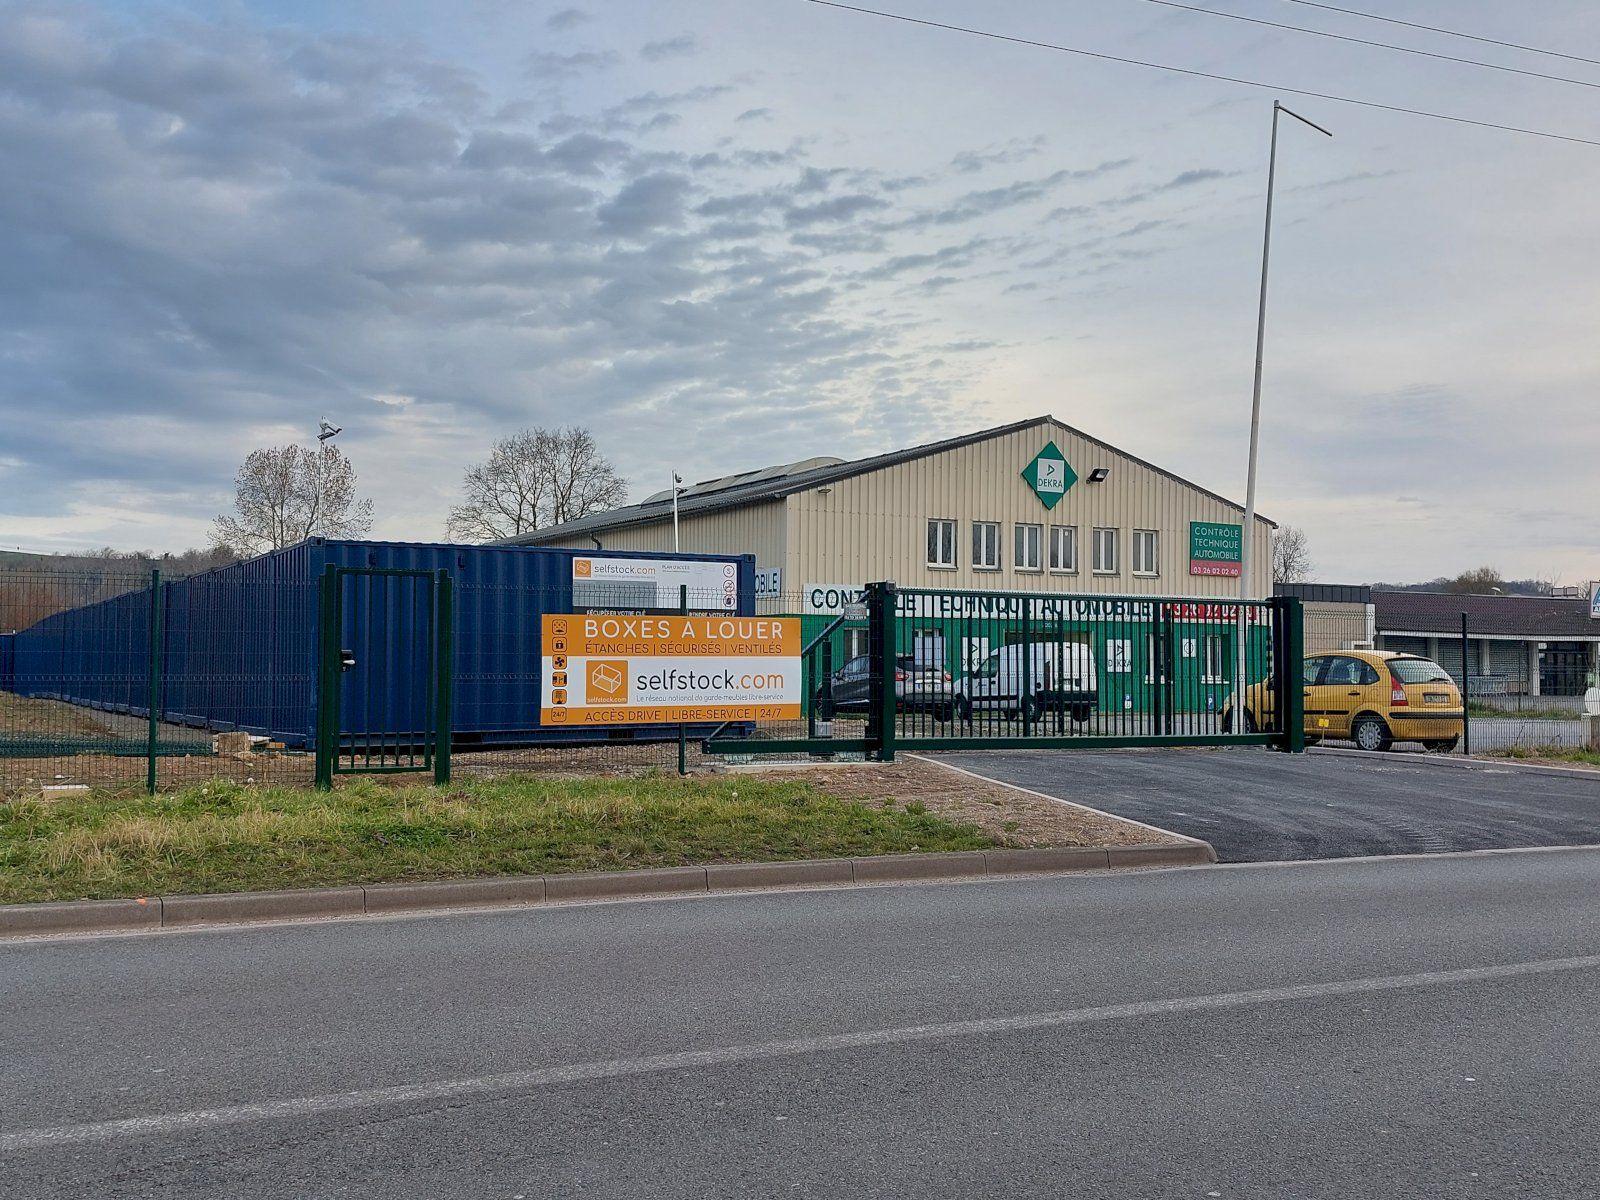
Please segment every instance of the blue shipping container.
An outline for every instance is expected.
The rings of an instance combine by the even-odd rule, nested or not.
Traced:
[[[670,607],[649,591],[656,584],[574,581],[574,560],[661,560],[718,565],[734,595],[690,594],[691,611],[731,604],[738,615],[754,615],[754,556],[673,555],[535,547],[315,540],[162,586],[159,665],[161,720],[215,731],[242,730],[301,747],[312,744],[317,723],[318,585],[327,566],[449,573],[454,582],[453,741],[459,748],[676,736],[676,726],[608,730],[545,728],[539,724],[542,615],[596,608]],[[7,638],[0,650],[0,677],[9,691],[142,716],[149,708],[151,592],[146,588],[55,614]],[[427,727],[432,684],[428,664],[432,619],[429,588],[409,578],[392,578],[374,587],[349,574],[343,577],[341,648],[350,650],[359,666],[342,679],[341,734],[402,739]]]

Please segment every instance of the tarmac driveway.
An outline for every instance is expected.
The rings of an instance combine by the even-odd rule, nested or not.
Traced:
[[[1294,755],[1250,749],[1132,749],[1105,751],[976,751],[939,754],[940,759],[976,773],[1205,840],[1213,845],[1222,861],[1268,861],[1546,846],[1600,845],[1600,772],[1587,776],[1539,773],[1525,768],[1490,764],[1466,766],[1410,755],[1313,753]]]

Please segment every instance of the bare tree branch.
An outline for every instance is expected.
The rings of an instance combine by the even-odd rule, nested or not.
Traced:
[[[446,526],[448,536],[471,541],[486,541],[513,537],[618,506],[626,497],[627,485],[601,453],[590,431],[574,426],[567,429],[526,428],[496,442],[487,461],[470,468],[463,481],[463,502],[451,509]]]
[[[1310,574],[1312,567],[1307,538],[1303,530],[1297,527],[1285,525],[1276,530],[1272,543],[1272,565],[1274,582],[1291,583],[1303,582]]]
[[[213,526],[213,541],[241,555],[258,554],[292,545],[314,536],[353,537],[369,532],[374,519],[371,501],[356,499],[356,473],[350,461],[336,447],[326,443],[316,450],[294,445],[254,450],[247,456],[236,477],[235,514],[218,515]]]

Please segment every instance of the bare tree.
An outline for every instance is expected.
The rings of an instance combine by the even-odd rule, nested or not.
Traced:
[[[1308,540],[1303,530],[1294,526],[1284,525],[1277,530],[1272,539],[1272,569],[1274,582],[1291,583],[1303,582],[1312,571],[1312,563],[1309,555]]]
[[[1507,591],[1506,581],[1499,570],[1490,566],[1482,566],[1461,573],[1455,577],[1444,580],[1443,590],[1451,593],[1466,594],[1493,594]]]
[[[627,485],[601,453],[590,431],[574,427],[566,429],[527,428],[496,442],[487,460],[471,468],[464,477],[464,501],[450,511],[446,527],[449,536],[477,542],[512,537],[618,506],[626,496]]]
[[[350,461],[333,445],[324,443],[317,451],[296,445],[255,450],[247,456],[236,477],[235,515],[221,514],[214,520],[213,541],[241,555],[260,553],[293,545],[312,536],[351,537],[369,532],[374,517],[371,501],[356,499],[356,473]]]

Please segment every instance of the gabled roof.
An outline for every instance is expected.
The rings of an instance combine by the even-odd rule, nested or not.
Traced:
[[[1587,600],[1515,595],[1476,595],[1415,591],[1373,591],[1372,596],[1376,632],[1460,634],[1462,613],[1467,615],[1469,635],[1495,635],[1540,640],[1600,639],[1600,621],[1589,618]]]
[[[739,506],[776,501],[795,493],[954,450],[1045,424],[1089,442],[1243,513],[1243,506],[1046,415],[917,446],[850,461],[836,460],[809,467],[810,459],[785,467],[765,468],[695,485],[679,497],[679,517],[703,514]],[[504,544],[533,545],[670,519],[672,511],[671,491],[652,496],[644,502],[584,517],[506,540]],[[1275,523],[1257,513],[1257,519],[1276,528]]]

